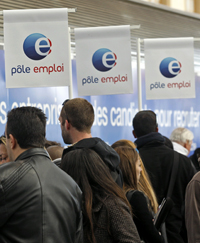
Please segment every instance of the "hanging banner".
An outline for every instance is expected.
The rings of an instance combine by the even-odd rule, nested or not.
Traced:
[[[80,28],[75,29],[76,49],[77,72],[78,92],[79,96],[90,95],[122,94],[127,93],[133,93],[132,82],[131,59],[130,27],[131,26],[110,26],[108,27]]]
[[[22,10],[3,10],[4,20],[4,37],[6,80],[6,88],[30,87],[65,86],[69,85],[70,80],[70,69],[69,60],[72,60],[69,56],[68,21],[68,12],[67,8],[61,9],[44,9]]]
[[[193,38],[177,38],[155,39],[144,39],[145,61],[145,72],[146,94],[146,99],[162,99],[195,98],[195,86],[194,63],[194,55]]]

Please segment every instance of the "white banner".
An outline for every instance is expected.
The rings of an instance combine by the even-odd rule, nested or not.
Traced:
[[[78,86],[78,92],[79,96],[92,95],[121,94],[133,92],[132,83],[131,56],[130,30],[130,26],[110,26],[108,27],[80,28],[75,29],[76,49],[77,78]]]
[[[190,98],[195,98],[195,91],[194,58],[193,38],[177,38],[155,39],[144,39],[145,59],[145,72],[146,94],[146,99],[167,99]]]
[[[68,61],[72,59],[69,55],[68,18],[68,12],[67,8],[63,9],[59,9],[44,9],[22,10],[7,10],[3,11],[4,17],[4,31],[5,53],[6,85],[7,88],[29,87],[66,86],[70,84],[70,75],[71,69]]]

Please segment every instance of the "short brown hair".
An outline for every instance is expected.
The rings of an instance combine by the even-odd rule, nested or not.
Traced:
[[[82,98],[75,98],[70,100],[69,100],[66,102],[64,102],[63,107],[61,111],[61,118],[64,120],[68,120],[69,123],[79,131],[82,132],[86,132],[90,133],[91,132],[91,128],[94,121],[94,110],[92,105],[86,100]]]

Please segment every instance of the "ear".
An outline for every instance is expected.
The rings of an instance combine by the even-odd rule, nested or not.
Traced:
[[[66,130],[69,130],[71,126],[71,124],[67,121],[69,120],[65,120],[65,126]]]
[[[184,147],[189,150],[191,147],[191,143],[188,141],[187,140],[185,144],[184,142],[183,148]]]
[[[137,138],[137,137],[134,130],[132,130],[132,133],[135,138]]]
[[[159,130],[157,126],[156,131],[157,133]]]
[[[10,142],[11,149],[14,149],[16,147],[17,143],[17,142],[13,135],[11,134],[9,134],[9,136],[10,140],[9,138]]]

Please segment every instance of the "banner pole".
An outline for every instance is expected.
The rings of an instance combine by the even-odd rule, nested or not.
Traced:
[[[72,12],[70,13],[75,12],[77,11],[77,8],[68,8],[68,12]],[[3,11],[0,11],[0,16],[4,15],[3,14]],[[21,10],[21,9],[20,8],[20,10]]]
[[[141,85],[142,87],[141,82],[141,71],[140,62],[141,64],[140,55],[140,41],[141,41],[139,37],[137,40],[137,73],[138,89],[138,108],[140,112],[142,109],[142,89]]]
[[[69,46],[68,44],[69,52],[69,77],[70,85],[68,86],[69,92],[69,99],[72,99],[73,97],[73,91],[72,76],[72,67],[71,52],[71,34],[70,27],[68,27],[68,31],[69,33],[68,38]]]

